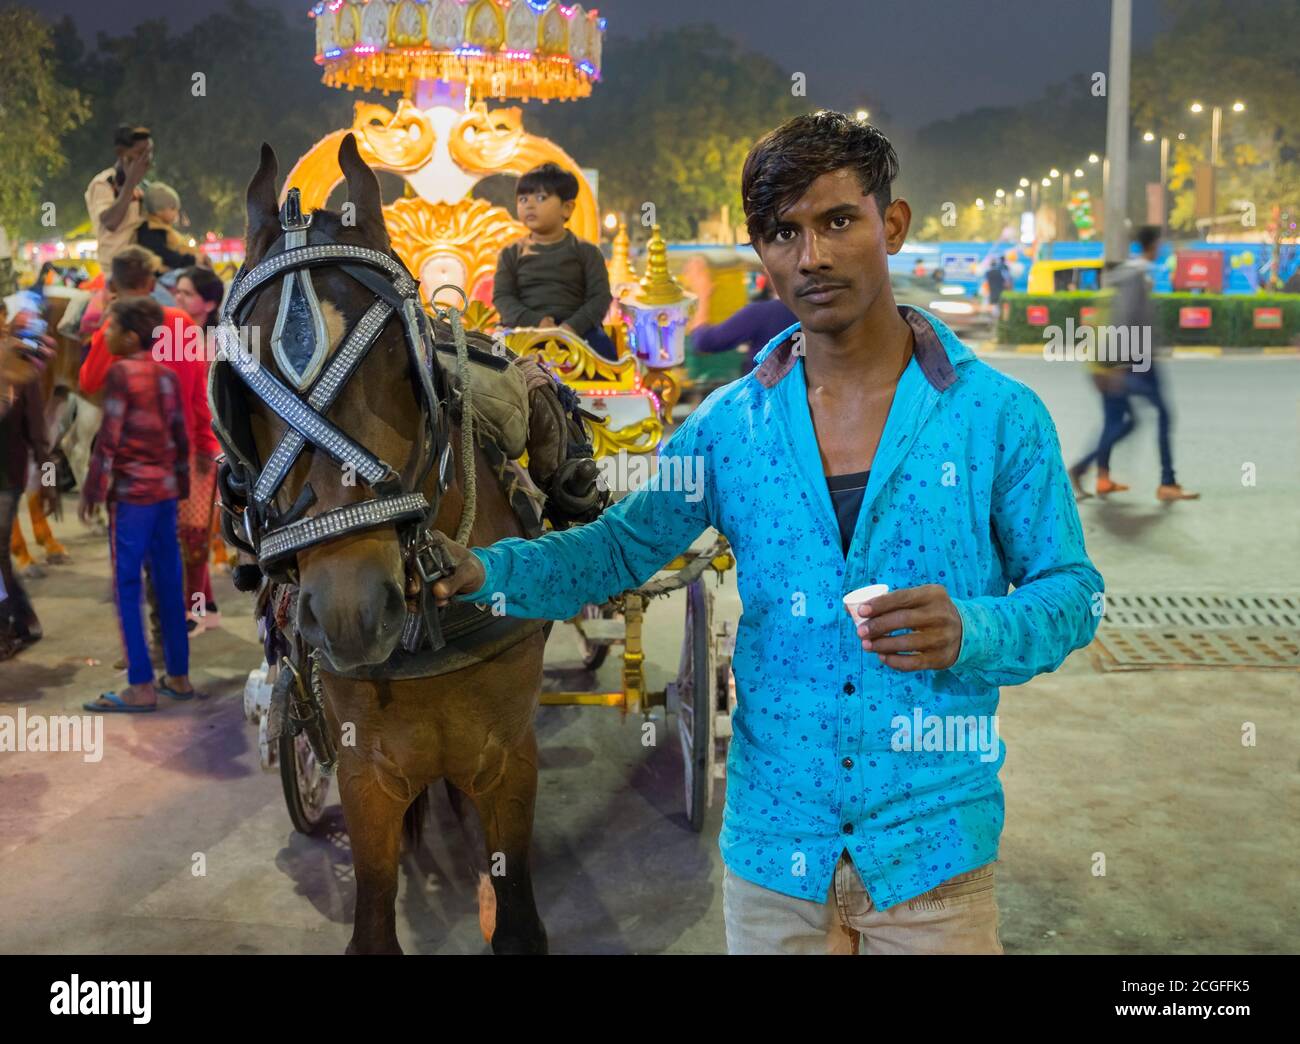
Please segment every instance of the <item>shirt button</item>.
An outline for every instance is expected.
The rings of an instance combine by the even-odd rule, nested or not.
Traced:
[[[847,694],[851,695],[855,693],[856,689],[852,682],[846,682],[843,687],[843,691]]]
[[[843,832],[846,834],[852,834],[854,830],[852,823],[845,823],[842,827]]]
[[[845,757],[842,762],[842,766],[846,769],[851,769],[854,763],[851,757]]]

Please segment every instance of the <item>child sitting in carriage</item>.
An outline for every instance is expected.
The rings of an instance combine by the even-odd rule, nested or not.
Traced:
[[[555,163],[546,163],[524,174],[517,183],[517,217],[529,230],[529,235],[505,247],[499,255],[493,288],[493,303],[505,326],[563,327],[583,338],[598,354],[613,361],[618,352],[601,325],[612,300],[605,260],[596,246],[579,238],[565,227],[575,208],[578,191],[578,178]]]

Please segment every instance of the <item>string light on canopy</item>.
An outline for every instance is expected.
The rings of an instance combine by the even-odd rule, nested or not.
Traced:
[[[469,98],[569,100],[590,96],[593,82],[599,79],[606,21],[596,10],[545,0],[321,0],[308,11],[316,24],[315,62],[324,69],[322,80],[330,86],[411,94],[419,81],[442,81],[464,84]]]

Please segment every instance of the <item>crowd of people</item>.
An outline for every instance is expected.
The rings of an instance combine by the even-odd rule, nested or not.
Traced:
[[[181,213],[181,198],[169,185],[145,180],[153,162],[153,138],[147,127],[123,125],[114,136],[115,162],[92,178],[84,199],[96,235],[101,273],[75,301],[80,317],[65,315],[59,332],[75,331],[83,353],[77,378],[80,420],[92,424],[93,444],[80,495],[79,517],[89,525],[105,514],[127,685],[84,704],[89,711],[137,713],[156,709],[159,693],[181,700],[195,696],[188,669],[189,640],[220,619],[208,567],[215,512],[217,443],[211,429],[205,353],[178,351],[202,330],[204,344],[217,322],[226,287],[203,252],[175,228]],[[18,312],[3,331],[0,392],[0,659],[8,658],[42,637],[41,626],[10,554],[19,501],[25,489],[37,496],[45,514],[59,515],[53,434],[42,392],[42,375],[54,356],[55,343],[38,315]],[[154,647],[161,651],[166,673],[156,679],[143,619],[143,602],[150,603]]]

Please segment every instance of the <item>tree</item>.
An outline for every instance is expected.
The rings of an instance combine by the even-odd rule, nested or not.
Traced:
[[[790,75],[765,56],[748,53],[713,26],[697,25],[654,34],[637,40],[611,36],[603,53],[604,79],[595,85],[591,98],[569,103],[530,106],[525,117],[529,130],[552,138],[582,165],[600,169],[601,208],[626,213],[634,236],[640,225],[643,203],[652,203],[666,239],[693,237],[697,224],[727,205],[738,224],[742,210],[739,187],[744,158],[756,140],[784,120],[810,108],[807,99],[792,96]]]
[[[1264,227],[1273,208],[1296,210],[1296,184],[1289,175],[1300,156],[1300,37],[1300,0],[1182,0],[1169,6],[1173,24],[1145,53],[1135,56],[1133,74],[1135,125],[1186,139],[1174,142],[1170,165],[1171,227],[1188,232],[1196,230],[1194,172],[1198,164],[1209,162],[1210,108],[1216,104],[1223,109],[1219,166],[1216,173],[1216,208],[1221,216],[1239,212],[1233,201],[1249,201],[1257,216],[1257,227]],[[1191,102],[1200,101],[1205,108],[1198,116],[1188,111]],[[1242,113],[1231,110],[1238,99],[1246,104]]]
[[[310,19],[287,20],[277,8],[256,6],[244,0],[229,0],[226,7],[202,19],[186,32],[174,35],[163,20],[146,21],[120,37],[101,34],[90,52],[67,19],[54,30],[61,78],[85,92],[92,102],[92,117],[67,139],[68,167],[50,186],[51,197],[59,201],[60,230],[65,233],[88,219],[81,198],[92,175],[113,161],[113,128],[124,123],[148,125],[155,139],[155,165],[150,179],[166,182],[178,191],[193,234],[200,236],[209,230],[238,235],[244,228],[244,190],[257,161],[257,147],[263,139],[275,146],[283,172],[321,136],[351,122],[353,96],[323,86],[312,64],[314,40]]]
[[[42,206],[49,201],[41,187],[66,164],[61,145],[65,135],[85,119],[88,112],[82,94],[58,81],[50,28],[32,11],[21,6],[0,9],[0,123],[5,131],[0,136],[0,227],[14,234],[31,235],[49,231],[60,216],[58,210]]]

